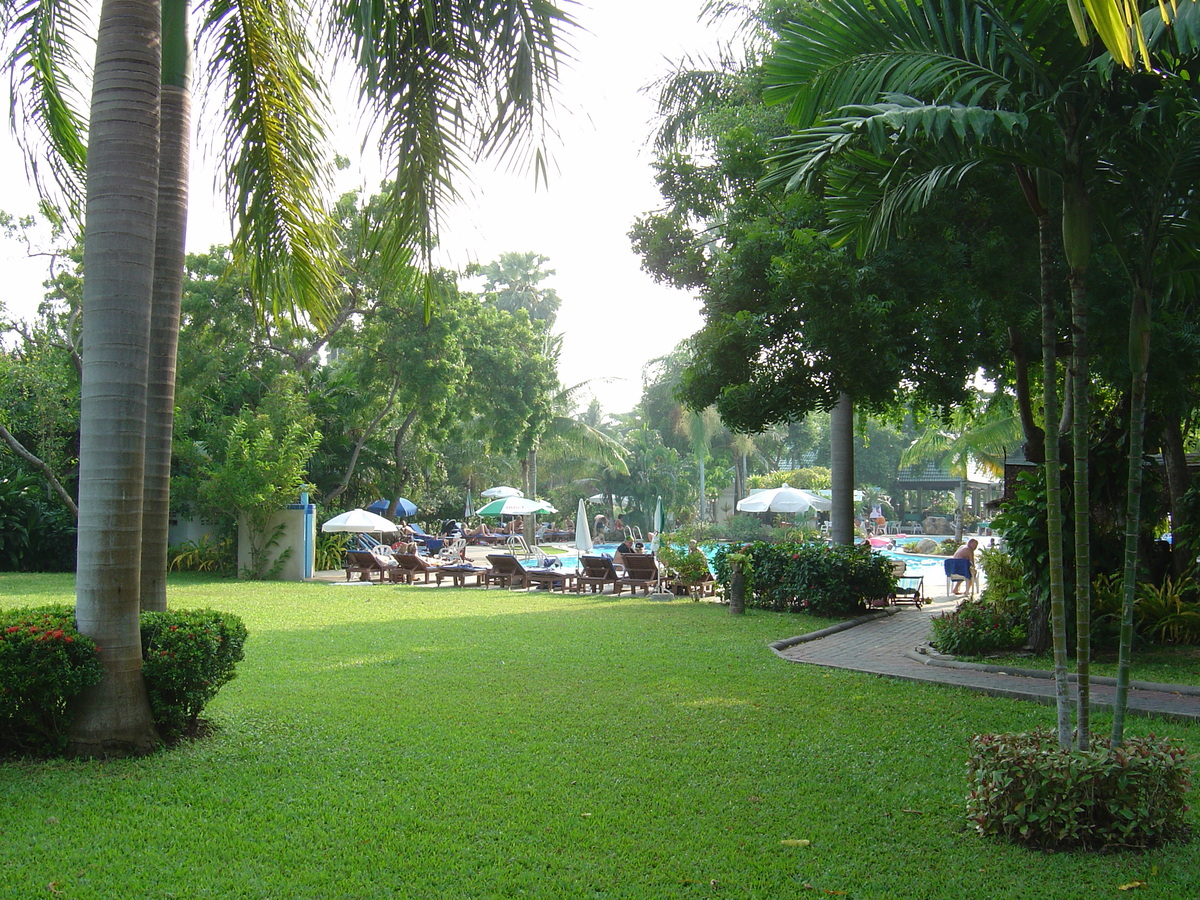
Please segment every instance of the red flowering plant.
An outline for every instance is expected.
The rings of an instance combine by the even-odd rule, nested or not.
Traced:
[[[73,607],[57,604],[48,606],[0,611],[0,751],[37,755],[49,755],[59,752],[65,744],[70,718],[68,704],[71,698],[101,678],[99,649],[91,639],[77,632]]]

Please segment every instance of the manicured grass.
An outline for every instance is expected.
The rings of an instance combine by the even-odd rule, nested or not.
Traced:
[[[213,607],[241,615],[251,632],[240,673],[209,708],[214,735],[147,759],[110,762],[14,762],[0,763],[0,898],[305,898],[777,898],[813,896],[864,898],[1084,898],[1125,896],[1117,887],[1144,879],[1147,897],[1200,897],[1200,842],[1137,855],[1039,854],[980,839],[964,825],[966,740],[979,731],[1022,730],[1053,723],[1046,707],[780,661],[765,644],[822,626],[825,621],[754,611],[736,619],[714,604],[473,589],[232,583],[192,576],[172,579],[170,603],[179,608]],[[0,607],[69,598],[71,579],[59,576],[0,576]],[[1168,735],[1197,747],[1197,728],[1137,718],[1130,730]]]
[[[1167,646],[1143,645],[1135,647],[1131,662],[1131,680],[1183,685],[1200,685],[1200,646]],[[981,658],[975,661],[991,664],[1046,670],[1053,670],[1053,655],[1048,653],[1036,656],[1017,655]],[[1117,675],[1118,661],[1116,651],[1096,651],[1090,666],[1091,674],[1112,677]],[[1069,668],[1074,672],[1075,662],[1073,656],[1069,661]]]

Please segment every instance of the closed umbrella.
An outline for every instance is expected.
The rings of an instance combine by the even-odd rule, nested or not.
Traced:
[[[665,520],[661,496],[658,496],[655,510],[652,522],[652,529],[654,533],[654,537],[651,543],[651,550],[656,551],[660,545],[661,540],[661,536],[665,526]]]
[[[491,499],[500,499],[514,497],[523,497],[523,492],[518,489],[508,486],[498,486],[487,489],[481,492],[481,496]]]
[[[792,488],[786,484],[779,488],[760,490],[738,502],[736,507],[739,512],[800,512],[810,509],[829,511],[833,505],[831,500],[802,489]]]
[[[470,493],[468,492],[465,503],[464,512],[464,519],[470,519],[475,515],[473,499]]]
[[[575,526],[575,544],[579,554],[590,553],[594,547],[589,525],[585,499],[580,498],[578,505]]]
[[[334,517],[322,524],[322,532],[345,532],[388,533],[398,531],[397,526],[389,520],[366,510],[360,509],[355,509]]]
[[[509,497],[494,500],[476,511],[478,516],[529,515],[543,513],[556,513],[557,509],[545,501],[516,497]]]

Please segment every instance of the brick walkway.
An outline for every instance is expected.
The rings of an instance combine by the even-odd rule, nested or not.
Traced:
[[[779,657],[792,662],[847,669],[901,679],[954,685],[992,695],[1055,704],[1055,688],[1052,673],[965,663],[937,655],[926,643],[930,631],[929,620],[936,615],[953,609],[959,597],[935,596],[933,602],[918,610],[909,605],[880,612],[812,634],[777,641],[770,646]],[[1133,682],[1129,692],[1129,714],[1156,715],[1182,720],[1200,721],[1200,687]],[[1111,707],[1115,692],[1114,679],[1093,677],[1091,685],[1093,708]]]

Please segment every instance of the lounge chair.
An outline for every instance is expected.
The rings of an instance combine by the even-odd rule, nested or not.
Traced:
[[[346,550],[346,581],[353,580],[353,574],[359,574],[362,581],[372,581],[374,573],[378,572],[380,583],[396,566],[396,562],[378,553],[366,550]]]
[[[902,560],[895,560],[892,564],[892,574],[897,583],[889,599],[891,603],[912,602],[918,609],[925,601],[923,594],[923,576],[906,576],[907,563]]]
[[[615,587],[615,593],[619,594],[627,586],[633,594],[639,586],[645,595],[649,594],[651,587],[658,591],[661,578],[656,559],[653,554],[632,553],[634,554],[623,554],[624,574],[620,576]]]
[[[516,556],[505,554],[488,554],[486,558],[491,567],[485,574],[483,580],[486,587],[496,584],[506,588],[521,588],[529,586],[525,570]]]
[[[585,586],[593,593],[603,592],[604,586],[608,584],[614,585],[614,592],[621,577],[614,567],[613,560],[606,556],[591,556],[585,555],[578,558],[583,571],[577,578],[575,589],[576,593],[581,592]]]
[[[397,569],[392,575],[392,580],[412,584],[419,575],[424,583],[429,583],[431,577],[437,576],[441,567],[416,554],[406,553],[396,554]]]
[[[467,587],[467,578],[475,578],[475,585],[482,585],[489,570],[487,568],[475,566],[468,563],[458,562],[437,567],[436,576],[436,581],[439,586],[444,579],[450,579],[454,587]]]

